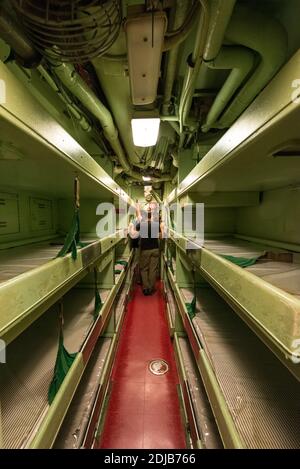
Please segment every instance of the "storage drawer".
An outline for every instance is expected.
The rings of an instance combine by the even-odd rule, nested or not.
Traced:
[[[19,221],[19,202],[17,194],[4,193],[0,193],[0,235],[13,234],[20,232]]]
[[[37,198],[30,198],[30,226],[32,231],[48,230],[52,229],[53,225],[53,212],[52,201],[47,199]]]

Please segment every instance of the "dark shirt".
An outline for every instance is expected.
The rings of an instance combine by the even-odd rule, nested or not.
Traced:
[[[135,249],[139,247],[140,240],[140,236],[134,238],[130,236],[129,235],[130,239],[130,245],[132,249]],[[135,219],[132,223],[134,228],[136,231],[140,231],[140,223],[136,220]]]
[[[138,238],[130,238],[130,244],[132,249],[138,248],[139,246],[140,239]]]
[[[149,222],[141,222],[136,228],[140,233],[140,242],[141,250],[159,249],[159,240],[160,226],[159,222],[147,221]]]

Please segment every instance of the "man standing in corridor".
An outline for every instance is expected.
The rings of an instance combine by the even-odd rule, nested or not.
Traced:
[[[151,209],[143,213],[141,222],[139,227],[140,229],[140,270],[142,279],[143,293],[147,296],[154,293],[158,267],[159,263],[159,239],[161,236],[161,227],[159,221],[159,215],[157,207],[155,210],[151,211]]]

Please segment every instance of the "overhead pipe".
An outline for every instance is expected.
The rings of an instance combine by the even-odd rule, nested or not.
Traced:
[[[77,107],[72,101],[70,97],[66,94],[67,93],[63,94],[57,85],[55,81],[48,72],[43,65],[38,65],[37,69],[40,74],[50,86],[57,94],[62,101],[63,101],[67,108],[69,112],[78,122],[83,131],[90,132],[92,128],[86,117],[82,115],[82,114]]]
[[[178,152],[174,149],[173,149],[170,154],[171,158],[172,158],[172,162],[174,167],[177,168],[179,167],[179,161]]]
[[[168,122],[169,124],[180,137],[180,129],[178,123],[173,121],[170,121]]]
[[[222,46],[224,40],[224,36],[234,9],[237,0],[211,0],[210,5],[210,20],[209,27],[203,54],[203,58],[206,62],[213,61],[218,55]]]
[[[0,36],[4,41],[8,43],[15,53],[17,57],[21,62],[24,67],[30,68],[38,65],[41,60],[41,56],[34,48],[32,44],[29,39],[28,39],[19,25],[7,10],[5,6],[0,1]]]
[[[222,45],[225,32],[227,28],[236,0],[214,0],[209,3],[208,0],[199,0],[201,7],[201,14],[193,51],[188,61],[188,69],[185,76],[183,88],[181,95],[179,107],[179,119],[181,133],[187,120],[191,105],[197,77],[203,60],[213,60],[218,54]]]
[[[174,176],[171,181],[171,184],[175,186],[177,186],[179,182],[178,177],[178,172],[177,170]]]
[[[208,132],[213,125],[217,120],[226,106],[254,67],[255,59],[254,54],[250,49],[240,46],[223,46],[216,59],[204,63],[211,69],[230,69],[232,70],[221,90],[218,94],[208,113],[205,123],[202,127],[202,132]]]
[[[191,8],[184,21],[180,21],[178,29],[172,32],[167,32],[165,36],[163,47],[163,52],[164,52],[179,46],[188,36],[193,28],[199,14],[199,9],[200,11],[198,0],[195,0]],[[182,5],[179,8],[180,10],[178,18],[179,20],[182,15],[181,11],[183,11],[185,7],[189,6],[187,1],[179,0],[177,3]],[[176,15],[177,17],[177,10]],[[177,20],[176,25],[177,27]]]
[[[69,90],[99,121],[103,129],[104,135],[109,142],[117,157],[124,171],[129,175],[137,179],[141,180],[141,174],[133,170],[128,160],[120,142],[117,129],[114,123],[110,112],[102,103],[95,94],[76,71],[73,65],[69,63],[56,63],[52,65],[52,69],[61,81]]]
[[[188,68],[185,77],[179,105],[179,118],[180,132],[183,133],[183,126],[190,109],[192,99],[192,95],[194,91],[196,78],[202,61],[202,57],[208,32],[209,22],[209,4],[208,0],[199,0],[202,8],[201,8],[199,25],[197,31],[194,47],[192,54],[188,57]]]
[[[152,188],[151,192],[154,198],[159,205],[162,205],[163,203],[163,202],[155,190]]]
[[[219,122],[218,128],[227,128],[234,122],[264,87],[273,77],[286,60],[288,43],[286,31],[279,21],[264,14],[256,10],[249,8],[245,5],[240,5],[233,14],[228,28],[226,34],[226,40],[236,44],[240,44],[257,52],[260,57],[260,63],[251,77],[225,112]]]
[[[162,109],[162,113],[165,115],[169,114],[169,109],[171,101],[173,85],[174,83],[176,71],[179,48],[179,44],[177,44],[169,51],[167,61],[167,67],[166,76],[164,82],[164,91]],[[177,28],[183,25],[184,19],[186,15],[186,11],[188,7],[188,2],[185,0],[177,0],[176,4],[176,8],[174,22],[174,27]]]

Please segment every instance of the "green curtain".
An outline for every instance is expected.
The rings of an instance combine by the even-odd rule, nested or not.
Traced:
[[[188,314],[191,320],[192,319],[195,317],[196,313],[196,295],[194,295],[193,300],[192,299],[191,303],[185,303],[185,304],[187,311]]]
[[[65,239],[64,245],[57,255],[56,257],[63,257],[71,251],[73,260],[77,260],[77,249],[86,246],[91,243],[85,242],[80,242],[80,226],[79,209],[75,207],[75,210],[72,221],[70,229]]]
[[[222,257],[235,264],[243,268],[245,268],[253,265],[256,263],[260,256],[251,258],[237,257],[229,255],[222,255]]]
[[[193,282],[194,296],[191,302],[189,303],[185,303],[185,304],[187,311],[188,314],[191,320],[195,317],[196,313],[196,298],[197,300],[196,283],[195,272],[196,271],[192,270]]]
[[[62,248],[57,255],[57,257],[64,257],[67,253],[71,252],[72,253],[72,257],[75,261],[77,257],[77,246],[80,242],[80,228],[79,213],[79,209],[77,208],[76,207],[73,217],[70,229],[66,237],[64,244]]]
[[[77,354],[78,353],[70,353],[65,349],[64,344],[63,332],[61,326],[59,337],[59,344],[58,349],[54,371],[53,377],[49,387],[48,394],[48,401],[50,405],[52,403],[60,387],[72,364]]]
[[[94,313],[94,320],[96,320],[99,315],[101,309],[103,305],[98,289],[98,275],[97,268],[94,268],[94,272],[95,288],[95,294]]]
[[[125,266],[127,266],[128,262],[129,261],[123,260],[117,260],[115,263],[115,264],[119,264]]]

